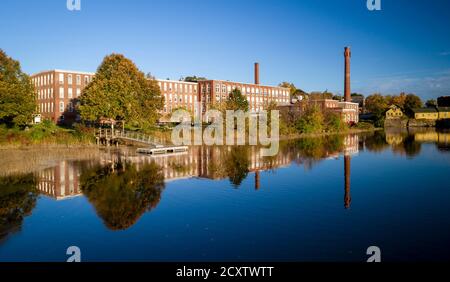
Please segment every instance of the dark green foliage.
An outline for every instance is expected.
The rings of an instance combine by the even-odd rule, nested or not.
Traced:
[[[34,87],[31,82],[30,77],[21,71],[20,63],[7,56],[4,51],[0,49],[0,122],[10,127],[15,126],[23,127],[32,122],[33,116],[37,107]]]

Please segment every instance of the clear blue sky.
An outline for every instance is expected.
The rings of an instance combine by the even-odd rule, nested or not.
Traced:
[[[66,0],[2,0],[0,4],[0,47],[9,55],[21,62],[23,70],[29,73],[50,69],[67,69],[85,71],[95,71],[105,55],[115,52],[124,54],[135,62],[142,71],[151,73],[160,78],[178,79],[182,76],[198,75],[210,78],[251,82],[253,78],[253,62],[258,61],[261,65],[261,83],[266,84],[277,84],[282,81],[290,81],[306,91],[322,91],[326,89],[339,93],[343,93],[343,48],[347,45],[352,46],[352,90],[368,94],[375,92],[390,94],[404,91],[417,93],[425,99],[450,93],[450,0],[381,0],[382,11],[369,11],[366,7],[366,0],[228,0],[224,1],[216,0],[81,0],[81,11],[73,12],[66,10]]]

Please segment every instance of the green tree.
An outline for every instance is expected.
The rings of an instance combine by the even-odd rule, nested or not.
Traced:
[[[307,107],[304,112],[298,120],[296,121],[295,126],[297,130],[301,133],[319,133],[323,131],[324,127],[324,116],[322,112],[319,107],[315,106],[310,106],[312,107]]]
[[[436,99],[429,99],[431,100],[427,100],[426,103],[426,107],[432,108],[433,107],[437,107],[437,103]]]
[[[7,56],[5,52],[0,49],[0,123],[6,124],[9,126],[24,126],[31,122],[37,107],[34,87],[31,82],[30,77],[21,71],[20,63]]]
[[[368,112],[373,114],[374,116],[374,122],[375,126],[380,127],[384,126],[384,119],[385,112],[388,108],[388,98],[383,96],[379,93],[368,96],[365,103],[365,107]]]
[[[193,82],[204,81],[208,79],[204,77],[198,77],[194,75],[195,76],[188,76],[181,80],[184,80],[186,82]]]
[[[140,71],[132,61],[119,54],[112,54],[105,57],[98,69],[94,80],[84,89],[80,99],[80,104],[79,109],[82,119],[92,121],[96,121],[101,118],[108,118],[116,120],[124,120],[134,126],[148,127],[154,124],[159,117],[158,111],[162,109],[163,105],[163,101],[158,84],[155,80],[146,78],[143,72]]]
[[[331,132],[340,132],[344,131],[348,129],[348,127],[346,123],[342,118],[340,114],[334,112],[328,111],[324,113],[324,119],[325,127],[326,131]]]
[[[290,95],[292,96],[297,92],[297,88],[296,87],[293,83],[287,82],[283,82],[279,84],[279,87],[288,88],[290,89]],[[303,92],[304,91],[300,90],[301,91]]]
[[[230,110],[241,110],[245,112],[247,112],[249,108],[249,104],[246,97],[242,94],[240,90],[235,88],[229,94],[226,104],[227,109]]]
[[[404,105],[404,109],[406,113],[409,117],[413,117],[414,115],[413,109],[416,108],[420,108],[424,105],[419,97],[413,94],[409,94],[407,95],[406,96]]]

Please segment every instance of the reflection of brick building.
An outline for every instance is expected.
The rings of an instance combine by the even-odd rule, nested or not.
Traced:
[[[79,166],[69,161],[62,161],[55,167],[46,169],[38,173],[38,182],[37,187],[39,191],[46,195],[58,200],[73,197],[81,194],[79,183]]]

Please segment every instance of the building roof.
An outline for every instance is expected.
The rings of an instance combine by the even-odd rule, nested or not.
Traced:
[[[434,108],[418,108],[412,109],[414,113],[437,113],[437,112],[436,108],[432,107]]]
[[[43,71],[29,75],[31,76],[29,77],[33,77],[41,74],[54,72],[63,73],[71,73],[87,75],[94,75],[97,73],[92,72],[76,71],[68,70],[52,69],[54,70],[49,70]]]
[[[203,80],[198,82],[214,82],[212,81],[219,82],[236,84],[240,84],[253,87],[264,87],[277,88],[286,90],[290,90],[290,88],[282,87],[278,86],[274,86],[259,84],[249,83],[234,81],[227,80],[213,79],[206,79],[208,80]]]
[[[450,107],[438,107],[438,111],[441,112],[450,112]]]
[[[196,84],[194,85],[198,84],[195,82],[191,82],[176,80],[161,79],[155,78],[156,81],[161,82],[177,83],[191,84],[193,85]]]

